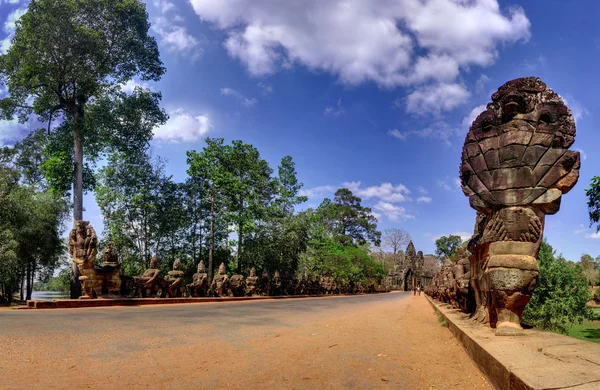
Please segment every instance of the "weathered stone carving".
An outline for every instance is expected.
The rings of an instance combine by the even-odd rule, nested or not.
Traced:
[[[283,284],[279,271],[275,271],[275,272],[271,281],[270,295],[275,295],[273,296],[281,295],[283,291],[283,287],[282,289]]]
[[[237,297],[244,296],[245,292],[244,277],[243,275],[235,274],[237,275],[232,275],[229,281],[228,295],[231,296]]]
[[[161,288],[159,280],[160,273],[158,259],[155,254],[151,259],[149,268],[145,270],[141,276],[133,278],[136,291],[135,290],[135,295],[140,295],[143,297],[147,297],[154,296],[158,291]]]
[[[203,297],[207,295],[208,287],[208,273],[207,275],[204,262],[201,260],[198,265],[197,272],[193,276],[193,280],[191,284],[188,284],[189,291],[191,296],[196,297]]]
[[[118,255],[115,248],[114,247],[114,242],[112,241],[108,241],[105,248],[103,252],[103,261],[102,266],[110,266],[114,267],[118,266]]]
[[[579,174],[580,160],[579,153],[567,149],[573,144],[575,135],[575,122],[569,109],[558,95],[546,86],[539,78],[529,77],[509,81],[492,95],[492,101],[473,123],[466,137],[463,149],[460,175],[463,191],[469,197],[471,206],[484,215],[485,223],[481,235],[472,246],[479,252],[471,266],[480,290],[489,287],[490,321],[497,335],[521,335],[520,318],[533,292],[539,271],[536,258],[539,250],[546,215],[558,212],[562,194],[566,193],[576,184]],[[485,308],[486,297],[479,295],[478,310]]]
[[[81,275],[79,278],[85,295],[79,298],[83,299],[97,298],[101,291],[98,289],[94,265],[98,251],[98,243],[97,236],[93,227],[89,225],[89,221],[76,220],[69,236],[69,252],[73,261],[77,266]]]
[[[264,270],[263,271],[258,281],[258,295],[266,296],[270,295],[270,289],[271,285],[269,276],[268,271]]]
[[[185,283],[183,277],[184,273],[181,269],[182,265],[180,259],[176,258],[173,264],[173,270],[168,272],[164,279],[165,282],[164,287],[165,288],[167,297],[180,297],[184,295],[185,289]]]
[[[219,265],[218,275],[215,276],[212,282],[211,287],[214,295],[219,296],[226,296],[227,292],[229,278],[226,273],[226,268],[224,263],[221,263],[220,267]]]
[[[257,293],[257,283],[259,278],[256,275],[256,271],[254,267],[252,267],[250,271],[250,274],[246,280],[246,295],[249,296],[256,295]]]

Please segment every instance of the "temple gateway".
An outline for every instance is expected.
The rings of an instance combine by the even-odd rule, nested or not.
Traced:
[[[410,240],[405,253],[399,251],[396,255],[396,259],[394,268],[390,270],[385,280],[385,286],[392,290],[409,291],[417,287],[425,288],[431,281],[434,275],[424,269],[425,258],[422,251],[416,252],[413,242]]]

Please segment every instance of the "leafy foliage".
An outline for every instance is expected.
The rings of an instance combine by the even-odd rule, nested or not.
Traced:
[[[571,267],[561,255],[557,257],[555,251],[544,237],[538,257],[538,263],[540,271],[535,291],[522,317],[523,322],[529,325],[565,334],[573,324],[580,324],[585,319],[590,318],[591,314],[590,309],[586,306],[591,297],[586,280],[579,267]]]
[[[600,176],[594,176],[591,180],[590,187],[586,191],[586,195],[588,199],[587,205],[589,214],[590,223],[590,227],[596,224],[596,231],[600,233]]]
[[[441,258],[453,258],[456,251],[462,242],[460,236],[454,235],[447,236],[443,236],[435,241],[436,246],[436,250],[435,255]]]

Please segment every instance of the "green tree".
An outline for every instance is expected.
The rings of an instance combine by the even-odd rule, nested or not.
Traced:
[[[294,207],[309,200],[306,196],[299,195],[299,192],[304,184],[297,180],[297,173],[295,168],[295,164],[291,156],[288,155],[282,158],[281,162],[278,168],[277,189],[277,197],[276,202],[279,212],[283,215],[292,215],[294,212]]]
[[[600,232],[600,176],[594,176],[591,180],[590,187],[586,191],[586,195],[588,200],[587,204],[588,208],[590,223],[590,228],[596,223],[596,232]]]
[[[257,222],[265,217],[273,194],[274,184],[271,178],[272,171],[266,160],[262,159],[257,149],[236,139],[231,145],[225,147],[223,166],[228,190],[226,194],[231,221],[237,226],[237,272],[241,274],[244,261],[243,246],[245,236],[254,230]]]
[[[137,75],[143,80],[159,80],[165,70],[161,61],[155,39],[148,34],[149,24],[145,4],[138,0],[31,0],[26,13],[16,23],[16,30],[11,45],[6,54],[0,56],[0,76],[10,95],[0,101],[3,119],[11,119],[16,116],[25,123],[31,114],[37,115],[39,120],[48,123],[48,131],[53,120],[59,120],[60,125],[55,129],[56,146],[46,167],[65,176],[69,171],[73,186],[74,220],[83,219],[83,205],[82,200],[84,172],[83,156],[84,150],[92,159],[107,148],[114,147],[123,149],[132,145],[144,145],[152,137],[152,128],[167,118],[158,105],[160,94],[137,88],[132,95],[125,95],[119,87]]]
[[[440,258],[453,258],[454,255],[462,242],[460,236],[454,235],[450,235],[448,236],[443,236],[435,241],[436,247],[436,255]]]
[[[223,217],[226,210],[226,203],[224,199],[227,194],[231,185],[231,177],[225,169],[226,159],[226,148],[222,139],[205,138],[206,145],[201,152],[191,151],[187,151],[188,174],[192,179],[196,181],[198,186],[205,189],[206,203],[209,209],[208,216],[208,273],[209,281],[212,281],[214,267],[215,239],[218,234],[215,234],[215,229],[220,225],[218,221],[223,221]]]
[[[576,323],[580,323],[591,316],[591,312],[586,303],[591,299],[587,281],[581,271],[581,267],[570,267],[565,259],[561,256],[557,257],[555,251],[545,238],[544,239],[539,250],[538,261],[540,272],[534,293],[526,308],[522,319],[524,323],[540,328],[566,334],[571,326]]]
[[[377,229],[377,219],[373,216],[370,208],[361,206],[361,199],[353,195],[349,189],[345,188],[337,189],[333,202],[329,199],[325,199],[317,209],[317,215],[320,219],[324,229],[334,235],[337,239],[346,244],[365,245],[368,241],[378,246],[381,241],[381,233]]]
[[[143,152],[114,153],[109,156],[108,163],[99,171],[97,187],[95,193],[96,199],[104,219],[105,238],[113,240],[121,258],[123,270],[127,273],[136,274],[148,266],[153,252],[172,261],[180,250],[179,232],[183,227],[184,212],[182,194],[178,185],[172,181],[172,177],[165,175],[165,161],[159,158],[153,159],[149,154]]]
[[[599,281],[599,274],[598,265],[594,259],[588,254],[582,254],[580,261],[578,265],[581,269],[582,274],[586,279],[589,285],[592,286],[596,285]]]

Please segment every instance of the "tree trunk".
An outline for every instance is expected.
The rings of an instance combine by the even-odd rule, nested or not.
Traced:
[[[209,286],[212,282],[213,276],[213,258],[214,236],[213,226],[214,222],[214,216],[215,194],[214,183],[212,187],[211,202],[210,227],[209,234],[210,238],[209,238],[208,271],[208,276]]]
[[[24,294],[25,278],[25,271],[23,270],[21,278],[20,289],[20,295],[19,297],[21,301],[23,301],[25,296]]]
[[[35,265],[31,263],[33,262],[28,262],[27,269],[27,281],[26,296],[26,300],[31,300],[32,298],[33,283],[34,279],[35,269]]]
[[[242,252],[243,230],[243,224],[242,220],[243,208],[243,199],[244,198],[240,197],[240,217],[238,229],[238,247],[237,254],[238,258],[237,265],[237,273],[241,275],[242,269]]]
[[[83,115],[81,115],[78,109],[75,109],[73,121],[74,155],[74,171],[73,194],[74,212],[73,214],[74,220],[83,220],[83,146],[81,136],[81,130],[80,125],[83,120]]]

